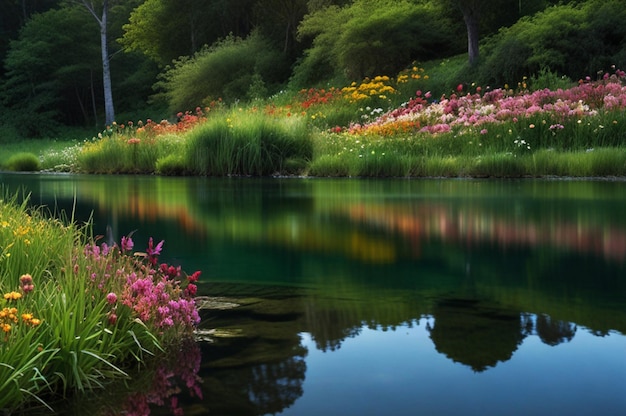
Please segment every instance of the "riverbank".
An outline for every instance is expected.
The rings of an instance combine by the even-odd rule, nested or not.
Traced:
[[[281,176],[288,175],[318,177],[464,177],[626,176],[626,149],[623,144],[626,137],[626,74],[620,69],[597,80],[582,80],[568,88],[529,90],[525,82],[520,82],[517,89],[460,84],[452,91],[437,98],[425,90],[427,77],[420,68],[414,67],[393,78],[380,76],[341,88],[311,89],[292,95],[227,107],[220,102],[177,115],[175,120],[115,123],[93,137],[61,148],[7,155],[0,162],[3,169],[60,171],[105,174],[142,174],[210,176]]]

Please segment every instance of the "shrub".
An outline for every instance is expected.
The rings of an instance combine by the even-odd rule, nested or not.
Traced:
[[[317,83],[331,74],[331,78],[345,75],[350,80],[356,80],[377,75],[391,75],[396,73],[412,60],[425,60],[461,51],[460,35],[455,31],[458,27],[443,14],[438,8],[409,1],[379,1],[367,0],[353,3],[342,8],[335,6],[328,7],[312,13],[305,17],[298,29],[300,38],[313,37],[313,42],[296,68],[292,80],[293,84],[300,87]]]
[[[39,158],[35,155],[31,153],[27,152],[21,152],[12,156],[7,160],[6,165],[7,169],[14,171],[31,172],[40,170],[40,163]]]
[[[253,34],[245,39],[230,36],[202,50],[191,57],[183,57],[174,62],[172,67],[167,68],[158,84],[172,112],[181,110],[195,108],[200,105],[207,105],[214,100],[221,99],[230,102],[268,91],[285,77],[284,73],[287,68],[284,58],[278,50],[258,34]]]
[[[501,85],[535,74],[545,68],[573,79],[579,79],[602,70],[607,70],[612,64],[622,68],[626,63],[623,59],[626,55],[626,31],[623,22],[626,17],[626,10],[622,1],[616,0],[603,1],[593,0],[585,2],[572,2],[548,8],[532,17],[520,19],[516,24],[501,31],[485,43],[484,54],[486,58],[481,66],[483,82]]]

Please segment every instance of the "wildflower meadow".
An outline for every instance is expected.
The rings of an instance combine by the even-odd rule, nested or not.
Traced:
[[[228,105],[220,100],[212,101],[208,106],[178,113],[174,120],[128,122],[109,126],[91,139],[75,145],[62,154],[57,151],[41,155],[40,164],[44,169],[91,173],[127,173],[218,176],[231,175],[267,176],[276,175],[374,177],[464,177],[621,176],[626,175],[626,155],[621,144],[626,132],[626,74],[615,67],[593,79],[589,77],[573,82],[545,75],[496,88],[468,83],[460,84],[437,96],[428,88],[436,85],[423,68],[414,65],[393,76],[377,76],[347,85],[305,89],[292,93],[284,91],[264,100],[258,99]]]

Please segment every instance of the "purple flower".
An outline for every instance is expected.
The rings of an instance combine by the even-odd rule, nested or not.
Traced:
[[[160,255],[164,242],[164,240],[162,240],[158,243],[156,247],[153,247],[153,239],[154,238],[150,237],[148,246],[147,253],[150,257],[154,257]]]
[[[128,237],[124,236],[123,236],[121,240],[121,245],[122,251],[130,251],[133,249],[134,245],[132,238],[129,235]]]

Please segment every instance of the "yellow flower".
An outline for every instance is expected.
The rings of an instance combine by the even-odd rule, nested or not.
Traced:
[[[39,319],[35,318],[34,318],[30,320],[30,324],[34,326],[38,326],[41,322]]]
[[[4,294],[4,299],[9,300],[17,300],[21,298],[22,296],[20,293],[14,291]]]
[[[21,315],[22,319],[27,322],[32,320],[33,319],[33,315],[29,313],[25,313]]]
[[[11,329],[11,325],[9,324],[1,324],[0,326],[2,330],[6,333],[8,333]]]

